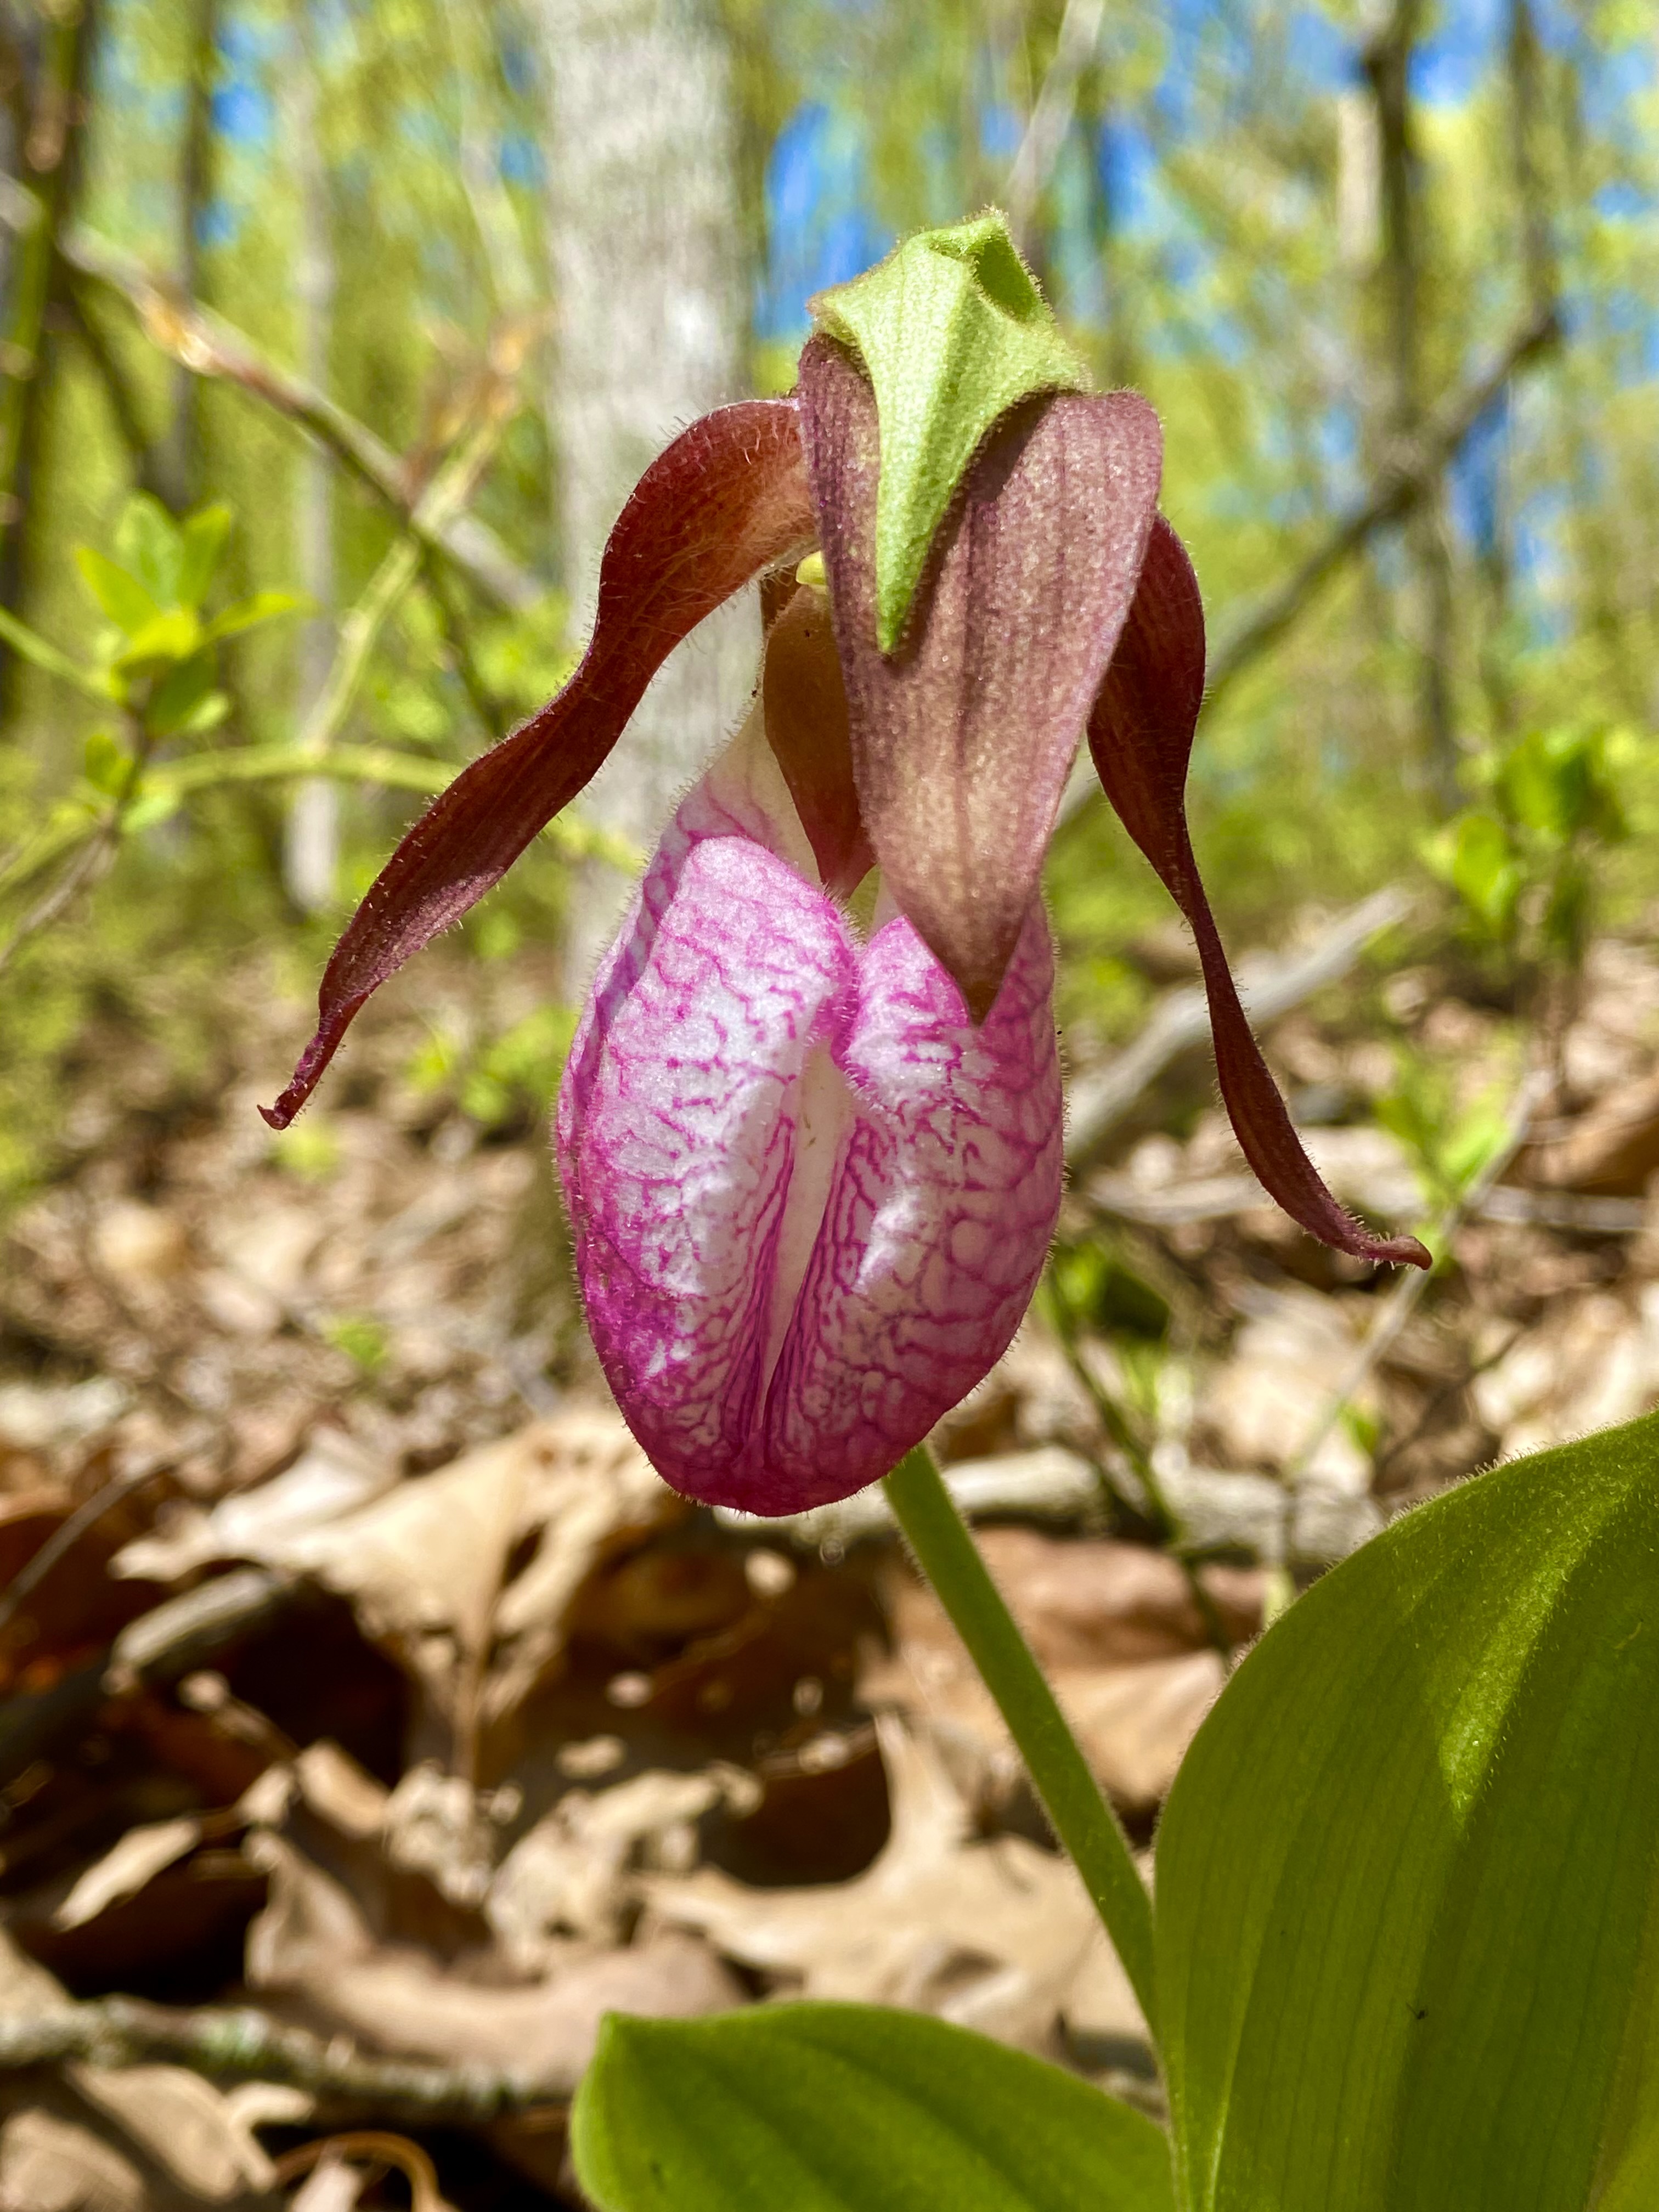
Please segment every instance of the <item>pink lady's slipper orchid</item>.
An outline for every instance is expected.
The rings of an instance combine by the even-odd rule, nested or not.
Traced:
[[[556,1144],[593,1341],[625,1417],[665,1480],[692,1497],[775,1515],[843,1497],[889,1472],[1006,1349],[1039,1277],[1060,1200],[1061,1107],[1040,869],[1084,732],[1109,799],[1194,928],[1204,969],[1223,1096],[1250,1165],[1285,1211],[1323,1242],[1366,1259],[1427,1263],[1415,1239],[1379,1239],[1342,1212],[1312,1168],[1248,1027],[1196,868],[1182,799],[1205,670],[1202,605],[1184,549],[1155,510],[1163,453],[1156,416],[1132,393],[1091,396],[995,216],[911,240],[876,271],[823,300],[792,398],[726,408],[690,426],[644,474],[605,549],[593,636],[576,674],[549,707],[464,771],[404,840],[342,939],[323,979],[319,1030],[269,1121],[291,1120],[371,992],[487,890],[605,759],[661,661],[704,616],[757,575],[769,621],[760,687],[745,727],[675,813],[583,1013],[559,1097]],[[860,934],[841,904],[875,861],[882,886],[873,926]]]

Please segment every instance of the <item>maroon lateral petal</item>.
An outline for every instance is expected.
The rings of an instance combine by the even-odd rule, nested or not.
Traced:
[[[659,666],[695,626],[761,570],[811,549],[814,527],[793,401],[748,401],[715,411],[689,426],[645,471],[614,526],[602,559],[594,630],[581,663],[557,696],[516,731],[467,766],[406,834],[343,934],[322,979],[318,1029],[276,1106],[259,1109],[272,1127],[285,1128],[310,1095],[359,1008],[410,957],[457,921],[499,880],[541,829],[583,788],[609,754]]]
[[[1156,503],[1162,460],[1162,433],[1151,406],[1133,394],[1045,396],[1010,410],[987,437],[938,535],[898,649],[884,656],[877,647],[875,529],[879,450],[875,394],[844,349],[819,335],[803,353],[798,401],[849,709],[853,766],[864,820],[887,889],[958,985],[976,1022],[992,1005],[1034,899],[1068,771],[1133,597]]]
[[[764,652],[762,695],[766,736],[781,769],[811,847],[826,890],[837,897],[849,895],[874,862],[862,820],[852,769],[847,700],[824,593],[805,586],[795,591],[768,630]]]
[[[1302,1146],[1244,1013],[1198,870],[1185,815],[1184,785],[1204,686],[1205,640],[1201,599],[1191,563],[1174,530],[1157,518],[1131,612],[1089,721],[1090,747],[1106,794],[1128,831],[1171,894],[1194,933],[1207,994],[1222,1097],[1249,1165],[1271,1196],[1299,1224],[1326,1244],[1368,1261],[1430,1266],[1426,1249],[1414,1237],[1376,1237],[1350,1217],[1328,1191]]]

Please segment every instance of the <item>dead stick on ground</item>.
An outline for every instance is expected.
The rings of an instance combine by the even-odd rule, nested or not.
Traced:
[[[295,2088],[331,2106],[367,2108],[386,2119],[472,2122],[491,2119],[562,2101],[563,2092],[481,2067],[449,2067],[362,2054],[344,2038],[325,2039],[249,2007],[174,2008],[114,1995],[28,2016],[0,2017],[0,2071],[80,2060],[109,2065],[169,2063],[210,2077],[264,2080]]]
[[[114,1476],[74,1510],[17,1573],[0,1594],[0,1630],[9,1626],[21,1607],[80,1539],[117,1504],[164,1470],[160,1465],[147,1465]]]

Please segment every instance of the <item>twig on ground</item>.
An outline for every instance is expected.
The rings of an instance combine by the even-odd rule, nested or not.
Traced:
[[[113,1995],[35,2014],[0,2018],[0,2071],[80,2060],[106,2065],[169,2063],[213,2078],[258,2079],[295,2088],[332,2107],[362,2107],[386,2120],[477,2122],[563,2101],[534,2081],[477,2067],[450,2067],[362,2054],[344,2037],[325,2039],[250,2007],[175,2008]]]
[[[308,1585],[260,1567],[246,1567],[213,1579],[143,1615],[123,1630],[108,1653],[72,1669],[40,1691],[15,1692],[0,1704],[0,1787],[88,1724],[106,1699],[149,1685],[172,1682],[203,1667],[227,1646],[270,1622],[304,1595]]]
[[[24,1603],[85,1533],[114,1507],[163,1470],[159,1465],[149,1464],[115,1475],[75,1510],[0,1592],[0,1630],[9,1626]]]

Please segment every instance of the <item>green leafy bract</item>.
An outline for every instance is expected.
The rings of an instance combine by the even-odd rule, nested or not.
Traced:
[[[1167,2142],[1152,2123],[1070,2074],[928,2016],[864,2006],[802,2003],[763,2007],[694,2021],[609,2018],[572,2112],[572,2147],[583,2189],[603,2212],[1173,2212]]]
[[[877,519],[878,641],[884,653],[895,650],[936,531],[980,443],[994,422],[1021,399],[1042,392],[1086,389],[1087,377],[1018,253],[1000,213],[992,211],[969,222],[918,232],[876,268],[815,298],[811,307],[824,331],[857,352],[875,390],[879,424],[880,471]]]
[[[1174,1788],[1159,1840],[1157,1904],[1158,2005],[1184,2212],[1627,2212],[1659,2200],[1659,1416],[1495,1470],[1401,1521],[1298,1601],[1241,1668],[1197,1738]]]

